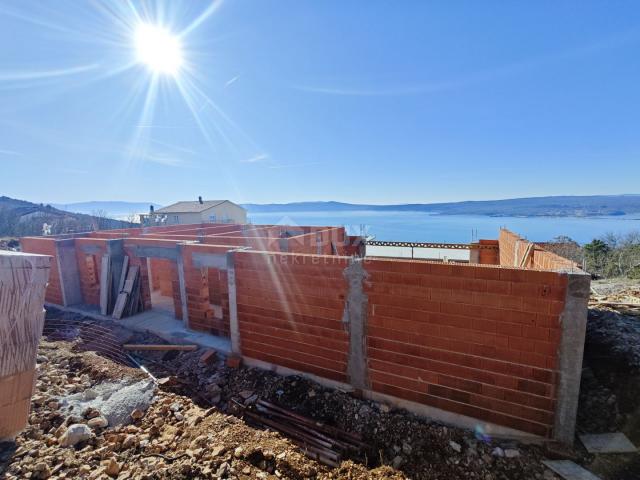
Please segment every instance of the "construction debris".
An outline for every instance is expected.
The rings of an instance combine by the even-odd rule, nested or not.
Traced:
[[[264,400],[258,400],[253,408],[248,408],[244,405],[236,404],[243,410],[242,415],[252,423],[276,430],[286,435],[295,443],[300,446],[307,455],[326,465],[337,467],[347,454],[363,457],[366,447],[360,435],[349,433],[341,429],[327,425],[291,411]],[[255,395],[245,396],[245,404],[250,403],[250,399]]]
[[[623,433],[617,432],[615,433],[590,434],[580,435],[580,440],[589,453],[633,453],[637,452],[637,449]]]
[[[542,462],[552,470],[566,480],[601,480],[600,478],[592,473],[571,461],[567,460],[552,460]]]
[[[175,344],[124,344],[123,347],[125,350],[146,351],[167,351],[171,350],[184,351],[194,351],[198,349],[198,345],[194,345],[190,344],[189,345]]]

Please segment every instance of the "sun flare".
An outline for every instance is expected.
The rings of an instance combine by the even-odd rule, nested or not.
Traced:
[[[154,73],[175,76],[179,71],[183,63],[182,46],[179,38],[168,30],[157,25],[149,24],[140,24],[135,31],[135,47],[137,60],[148,67]]]

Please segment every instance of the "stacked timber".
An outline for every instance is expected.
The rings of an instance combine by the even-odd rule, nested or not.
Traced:
[[[34,386],[37,348],[44,327],[44,302],[46,286],[49,278],[51,256],[4,251],[0,251],[0,441],[13,438],[26,426],[30,408],[30,401]]]
[[[140,285],[140,267],[136,265],[129,266],[128,257],[125,257],[121,275],[119,282],[118,295],[113,308],[112,313],[113,318],[120,319],[123,317],[130,316],[143,311],[144,307]]]

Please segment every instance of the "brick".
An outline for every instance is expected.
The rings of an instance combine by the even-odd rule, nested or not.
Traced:
[[[237,355],[229,355],[226,360],[226,364],[228,367],[236,369],[240,367],[241,363],[241,357]]]

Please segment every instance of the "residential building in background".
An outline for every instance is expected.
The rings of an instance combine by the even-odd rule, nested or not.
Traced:
[[[140,215],[141,223],[148,226],[151,225],[163,224],[170,225],[204,223],[224,223],[243,224],[247,223],[247,214],[244,208],[228,200],[203,200],[201,196],[195,201],[181,201],[165,207],[155,210],[151,206],[149,213]]]

